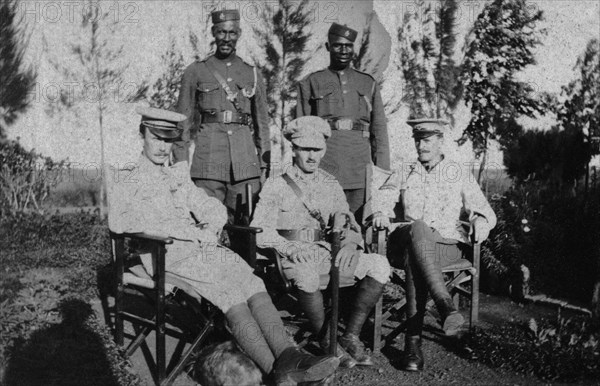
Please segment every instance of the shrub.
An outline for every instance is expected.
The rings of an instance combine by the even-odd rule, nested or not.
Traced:
[[[497,259],[510,268],[519,267],[522,263],[531,269],[531,287],[549,295],[588,303],[598,274],[600,258],[600,249],[596,246],[600,235],[600,204],[597,199],[600,189],[595,189],[590,192],[588,201],[582,196],[572,197],[554,193],[541,182],[532,181],[522,183],[508,191],[503,196],[495,195],[490,201],[498,217],[498,224],[491,234],[488,242],[483,245],[483,259],[485,264],[487,256]]]
[[[16,141],[0,140],[0,217],[8,213],[16,213],[32,207],[38,209],[49,193],[51,188],[58,183],[60,174],[66,165],[65,161],[56,162],[33,151],[27,151]]]

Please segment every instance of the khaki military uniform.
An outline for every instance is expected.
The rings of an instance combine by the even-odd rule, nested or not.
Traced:
[[[211,55],[206,60],[196,62],[187,67],[183,76],[177,108],[178,111],[189,118],[183,122],[183,141],[176,144],[173,151],[176,162],[188,160],[189,141],[195,141],[195,150],[192,156],[191,177],[195,179],[223,182],[233,189],[233,194],[223,196],[224,192],[218,191],[218,184],[210,183],[203,187],[209,194],[218,198],[230,208],[235,208],[235,199],[237,194],[243,192],[243,187],[248,180],[255,179],[255,191],[259,189],[256,180],[261,174],[261,168],[268,167],[270,144],[265,88],[261,77],[256,68],[246,63],[234,54],[231,59],[221,60]],[[231,97],[213,74],[213,68],[222,77],[237,102],[237,109]]]
[[[364,193],[367,164],[372,163],[384,169],[390,169],[390,157],[387,125],[382,101],[378,85],[373,77],[365,73],[350,68],[340,71],[335,71],[328,68],[311,74],[298,84],[297,116],[313,115],[321,117],[331,123],[332,135],[327,142],[327,151],[319,166],[335,176],[345,191],[360,189]],[[363,202],[358,203],[350,202],[351,211],[355,211]]]
[[[262,227],[264,232],[257,234],[257,246],[262,247],[273,247],[287,256],[291,248],[298,248],[309,252],[311,257],[309,263],[294,263],[285,258],[283,264],[287,277],[292,280],[299,289],[306,292],[313,292],[327,285],[331,263],[331,244],[325,240],[315,241],[313,235],[320,231],[319,221],[309,214],[308,210],[282,176],[268,178],[262,189],[251,226]],[[336,212],[349,213],[349,208],[340,185],[332,175],[320,169],[312,175],[303,176],[294,165],[287,173],[293,179],[304,194],[305,203],[313,210],[318,210],[326,221]],[[387,283],[390,273],[390,267],[386,258],[380,255],[362,253],[354,272],[340,272],[341,283],[350,284],[365,277],[369,276],[382,283]],[[341,244],[351,243],[362,246],[362,235],[352,230],[348,230]],[[295,240],[290,240],[280,234],[287,235],[293,234]]]
[[[234,305],[244,303],[253,295],[266,290],[261,279],[254,275],[249,265],[239,256],[230,250],[216,244],[214,235],[222,228],[227,219],[226,209],[217,199],[210,197],[202,190],[195,187],[191,181],[187,163],[183,162],[170,167],[155,165],[142,155],[139,160],[137,166],[125,175],[120,174],[113,188],[109,217],[111,230],[120,233],[130,233],[143,232],[166,235],[175,239],[172,245],[167,245],[166,270],[182,278],[195,288],[197,292],[224,312]],[[150,256],[141,256],[146,269],[152,274],[153,270]],[[202,228],[196,226],[191,214],[202,224]]]

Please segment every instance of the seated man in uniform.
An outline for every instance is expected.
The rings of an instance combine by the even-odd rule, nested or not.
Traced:
[[[462,258],[464,250],[473,232],[477,243],[485,240],[496,223],[496,217],[471,172],[460,163],[449,160],[443,155],[444,128],[448,122],[432,119],[408,120],[413,127],[413,135],[418,155],[418,162],[409,165],[390,177],[387,183],[373,194],[374,227],[390,227],[389,217],[394,217],[393,205],[401,198],[404,211],[404,220],[412,223],[407,226],[400,227],[390,234],[390,247],[408,248],[408,262],[405,262],[407,289],[407,326],[403,367],[407,371],[422,370],[424,362],[421,350],[421,336],[427,296],[429,292],[443,321],[442,325],[446,336],[456,335],[464,322],[464,318],[457,310],[443,281],[442,268],[455,263]],[[389,256],[392,261],[398,261],[401,256]]]
[[[272,373],[275,383],[288,385],[309,381],[318,381],[331,375],[339,365],[339,359],[332,356],[315,357],[300,351],[289,339],[279,315],[270,298],[261,279],[254,275],[251,267],[240,257],[230,250],[217,244],[218,235],[227,220],[227,210],[219,200],[196,188],[191,181],[187,161],[168,166],[169,156],[173,142],[181,135],[176,125],[185,119],[185,115],[153,108],[142,108],[137,110],[142,116],[140,132],[143,141],[143,151],[128,183],[120,184],[123,189],[111,206],[111,230],[128,233],[143,232],[165,235],[174,239],[173,244],[167,245],[166,264],[167,272],[188,283],[198,294],[212,303],[222,311],[236,341],[250,358],[267,374]],[[152,269],[151,263],[144,261],[147,271]]]
[[[351,213],[342,188],[333,176],[319,168],[319,163],[326,150],[326,140],[332,132],[326,121],[318,117],[306,116],[291,121],[282,133],[293,145],[293,166],[284,175],[268,178],[259,196],[252,225],[263,228],[264,232],[257,235],[257,245],[261,247],[274,247],[283,257],[282,265],[287,276],[297,286],[299,303],[309,319],[313,332],[321,338],[321,347],[326,350],[328,346],[323,299],[320,286],[327,283],[331,266],[331,244],[324,238],[325,222],[335,213],[345,213],[354,228],[347,230],[336,259],[339,264],[341,284],[359,282],[357,295],[345,332],[339,341],[341,348],[337,356],[342,356],[342,365],[348,367],[356,365],[373,365],[372,361],[358,337],[366,319],[381,295],[385,284],[389,279],[391,269],[386,258],[382,255],[361,253],[362,237]],[[326,279],[325,283],[320,283],[320,277]]]

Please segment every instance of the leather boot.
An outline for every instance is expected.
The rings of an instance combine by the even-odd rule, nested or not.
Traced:
[[[280,356],[276,359],[274,366],[273,374],[276,385],[283,386],[290,386],[295,385],[300,382],[314,382],[323,380],[333,374],[339,365],[339,359],[333,355],[321,356],[313,356],[303,352],[298,347],[289,347],[282,352]]]
[[[405,341],[404,357],[401,366],[402,369],[406,371],[422,371],[424,364],[423,354],[421,350],[421,336],[406,336]]]
[[[343,346],[339,344],[339,338],[338,343],[336,349],[336,355],[334,355],[340,359],[340,367],[345,368],[352,368],[356,366],[357,362],[343,347]],[[326,332],[324,336],[320,341],[320,346],[323,351],[328,355],[330,351],[330,340],[329,329],[326,329]]]
[[[371,366],[374,364],[371,358],[370,353],[365,350],[364,344],[360,341],[359,336],[363,326],[369,314],[381,296],[385,285],[368,276],[361,280],[357,293],[354,308],[347,324],[346,330],[343,336],[339,339],[339,343],[356,361],[358,365]]]

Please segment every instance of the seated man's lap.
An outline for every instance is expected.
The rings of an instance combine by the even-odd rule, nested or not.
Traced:
[[[469,246],[456,240],[444,238],[438,231],[433,228],[424,225],[423,221],[419,221],[409,225],[400,227],[394,230],[388,237],[388,257],[393,267],[404,268],[406,263],[405,259],[407,248],[418,246],[428,256],[433,256],[442,268],[452,265],[456,263],[465,257],[468,247]]]

